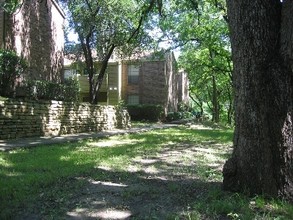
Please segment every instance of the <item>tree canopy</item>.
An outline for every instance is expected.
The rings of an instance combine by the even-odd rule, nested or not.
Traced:
[[[68,1],[67,5],[70,16],[70,26],[75,30],[78,35],[86,65],[86,71],[89,76],[90,90],[90,98],[92,103],[97,103],[97,96],[105,75],[109,59],[114,52],[122,55],[133,53],[135,49],[151,44],[151,38],[148,34],[150,21],[150,14],[155,10],[160,8],[159,2],[154,0],[150,1],[117,0],[109,1],[103,0],[101,1],[79,0]],[[99,70],[95,69],[94,62],[97,61],[102,62]],[[98,77],[94,76],[98,70]]]
[[[206,112],[212,114],[212,120],[216,122],[225,121],[231,124],[232,120],[233,105],[232,90],[232,67],[230,42],[227,23],[225,1],[180,1],[172,0],[164,10],[165,16],[161,18],[160,27],[163,32],[160,40],[171,42],[172,47],[176,48],[180,47],[181,55],[179,58],[179,64],[188,74],[190,82],[190,96],[197,108],[201,113]]]
[[[4,1],[0,3],[0,6],[6,13],[11,14],[17,10],[21,5],[21,1],[19,0],[4,0]]]

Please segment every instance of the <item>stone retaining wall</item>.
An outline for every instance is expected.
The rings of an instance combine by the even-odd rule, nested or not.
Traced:
[[[93,132],[118,128],[126,128],[130,127],[130,118],[128,112],[113,106],[105,106],[93,105],[86,103],[73,103],[58,101],[22,101],[13,99],[9,99],[4,101],[0,101],[0,139],[9,139],[38,136],[54,136],[63,134],[67,134],[87,132]]]

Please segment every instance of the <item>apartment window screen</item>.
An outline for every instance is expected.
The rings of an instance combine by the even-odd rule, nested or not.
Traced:
[[[139,66],[133,65],[129,65],[128,68],[128,83],[131,84],[138,84],[139,80]]]
[[[139,104],[139,96],[137,95],[129,95],[127,101],[128,104],[132,105]]]

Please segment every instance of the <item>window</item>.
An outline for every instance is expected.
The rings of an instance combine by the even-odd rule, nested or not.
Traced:
[[[137,95],[128,95],[127,104],[133,105],[138,104],[139,104],[139,96]]]
[[[128,83],[131,84],[138,84],[139,80],[139,66],[133,65],[128,65]]]

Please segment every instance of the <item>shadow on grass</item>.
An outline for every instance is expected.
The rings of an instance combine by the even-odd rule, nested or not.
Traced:
[[[43,194],[43,198],[38,198],[35,205],[31,208],[32,212],[24,212],[22,217],[30,220],[33,215],[37,218],[59,217],[69,219],[163,219],[167,219],[181,214],[192,204],[199,198],[204,196],[210,188],[216,187],[220,187],[219,183],[206,183],[196,180],[168,180],[147,176],[142,173],[116,172],[108,171],[97,169],[93,176],[79,177],[60,182]],[[43,214],[38,213],[41,209]]]
[[[230,133],[226,134],[226,138],[221,139],[222,131],[211,130],[211,135],[205,130],[195,130],[183,128],[160,130],[139,134],[114,137],[59,145],[45,146],[29,149],[19,150],[0,154],[0,206],[2,219],[146,219],[188,219],[192,215],[192,219],[220,217],[225,219],[229,213],[238,214],[234,209],[235,204],[213,208],[225,199],[232,194],[221,192],[221,181],[209,176],[211,168],[218,176],[220,173],[219,168],[223,162],[220,155],[227,153],[216,144],[230,142]],[[213,155],[212,164],[203,155]],[[241,204],[249,210],[249,199]],[[210,152],[203,151],[210,146]]]
[[[137,135],[131,135],[127,137],[118,137],[113,141],[107,139],[76,143],[71,143],[59,145],[46,146],[9,152],[1,154],[0,176],[1,180],[1,202],[2,218],[11,218],[16,215],[22,219],[35,219],[61,216],[65,218],[116,218],[120,219],[137,216],[141,219],[153,216],[160,216],[164,218],[174,212],[181,211],[199,195],[205,190],[204,184],[200,180],[187,177],[182,170],[186,169],[190,170],[191,166],[177,164],[167,161],[162,158],[156,158],[155,163],[150,162],[149,158],[159,150],[166,148],[163,144],[174,141],[176,137],[169,138],[164,131],[156,131]],[[123,168],[122,165],[129,166],[131,161],[134,167]],[[178,129],[167,133],[179,132]],[[135,161],[131,160],[136,157],[140,158]]]

